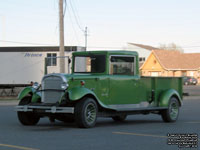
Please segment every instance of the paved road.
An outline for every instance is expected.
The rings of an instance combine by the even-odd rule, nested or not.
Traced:
[[[200,85],[196,86],[192,85],[187,85],[189,86],[185,86],[184,85],[183,90],[185,93],[189,93],[190,96],[200,96]]]
[[[26,127],[19,124],[16,114],[13,110],[13,106],[8,106],[4,105],[0,106],[0,150],[38,150],[36,149],[45,150],[103,150],[151,150],[178,150],[178,146],[171,146],[167,145],[167,133],[197,133],[199,136],[199,142],[200,140],[200,96],[195,96],[196,94],[185,98],[184,105],[181,109],[179,120],[175,123],[166,123],[162,122],[161,117],[157,115],[141,115],[129,116],[127,120],[123,123],[114,123],[111,119],[99,118],[96,127],[91,129],[80,129],[75,126],[75,124],[68,124],[60,122],[53,123],[49,123],[48,119],[41,120],[37,126]],[[187,88],[188,90],[198,94],[199,87],[191,87],[191,91],[188,86]]]

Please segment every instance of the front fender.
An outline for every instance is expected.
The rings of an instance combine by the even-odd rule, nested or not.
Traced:
[[[35,90],[31,87],[25,87],[18,95],[18,99],[21,100],[22,99],[30,93],[33,93],[34,91]]]
[[[96,95],[94,94],[95,93],[90,90],[86,88],[82,87],[74,87],[76,88],[72,88],[72,89],[68,91],[69,95],[69,99],[73,101],[79,100],[80,99],[85,96],[85,95],[90,94],[94,95],[96,98]]]
[[[168,107],[169,102],[170,98],[174,96],[175,97],[177,98],[180,104],[180,106],[182,106],[182,102],[181,98],[179,94],[176,90],[172,89],[170,89],[162,93],[159,99],[159,106],[162,107]]]
[[[32,87],[27,87],[25,88],[19,93],[18,98],[20,100],[29,95],[30,93],[32,96],[32,100],[30,101],[35,102],[37,102],[38,99],[41,98],[41,93],[36,91],[36,89]]]
[[[70,100],[73,101],[79,100],[85,96],[87,95],[91,95],[94,96],[98,103],[99,104],[103,107],[105,108],[109,108],[107,106],[100,101],[94,92],[84,87],[77,87],[73,88],[68,91],[69,97]]]

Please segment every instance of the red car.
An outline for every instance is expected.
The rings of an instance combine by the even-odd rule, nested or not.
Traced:
[[[184,77],[183,80],[184,85],[196,85],[198,82],[196,78],[192,77]]]

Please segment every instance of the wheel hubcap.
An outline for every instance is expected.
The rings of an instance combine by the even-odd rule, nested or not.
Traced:
[[[170,107],[170,117],[174,120],[177,118],[179,110],[177,103],[172,103]]]
[[[94,122],[96,118],[96,108],[94,104],[91,103],[87,105],[86,108],[86,112],[85,113],[86,117],[86,121],[90,124]]]

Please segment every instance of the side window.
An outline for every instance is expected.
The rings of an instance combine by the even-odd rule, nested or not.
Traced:
[[[47,53],[47,66],[56,66],[57,64],[57,57],[56,59],[57,55],[56,53]]]
[[[94,55],[90,56],[76,56],[75,59],[74,72],[77,73],[101,73],[105,72],[106,60],[106,59],[105,55]]]
[[[145,57],[140,57],[139,60],[139,62],[145,62]]]
[[[135,57],[118,56],[111,56],[110,63],[110,74],[115,75],[134,75],[135,71],[134,73],[135,67]]]

